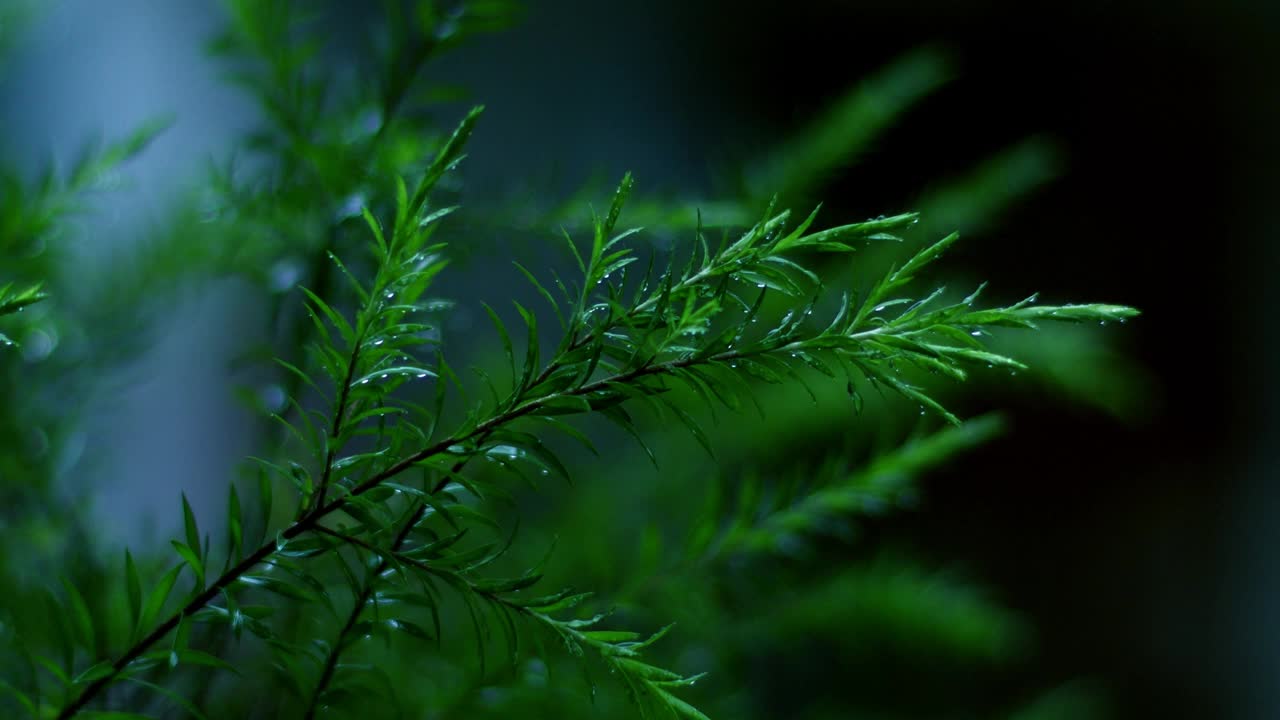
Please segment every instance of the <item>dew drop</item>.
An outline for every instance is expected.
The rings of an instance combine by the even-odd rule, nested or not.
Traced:
[[[454,13],[450,14],[439,23],[434,30],[435,35],[437,40],[447,40],[458,32],[459,28],[459,21],[460,13]]]
[[[27,336],[22,347],[22,355],[24,360],[30,363],[39,362],[49,357],[58,344],[58,339],[56,335],[42,330],[33,330]]]
[[[42,430],[38,428],[34,428],[29,435],[29,445],[31,454],[38,457],[43,456],[48,452],[50,445],[48,435]]]
[[[359,116],[356,123],[357,130],[363,135],[370,135],[376,132],[382,124],[382,113],[376,108],[369,108]]]
[[[269,285],[271,290],[278,293],[287,291],[293,288],[302,277],[303,268],[300,262],[292,258],[284,258],[273,264],[269,272]]]
[[[61,450],[57,459],[57,469],[59,473],[64,473],[75,467],[83,455],[87,444],[86,433],[76,430],[63,441]]]
[[[216,197],[207,197],[199,204],[199,211],[198,222],[207,224],[215,222],[221,217],[223,208]]]
[[[345,198],[335,212],[335,220],[339,222],[348,218],[357,217],[361,215],[363,209],[366,205],[366,199],[361,193],[353,193]]]
[[[287,400],[285,392],[281,386],[277,384],[269,384],[259,390],[259,398],[265,408],[274,412],[282,409],[285,405]]]
[[[384,344],[385,340],[386,339],[380,338],[373,342],[374,347],[375,346],[380,346]]]

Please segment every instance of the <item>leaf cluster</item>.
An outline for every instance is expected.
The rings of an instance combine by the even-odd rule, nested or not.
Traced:
[[[360,302],[352,321],[312,292],[305,292],[318,337],[311,354],[319,376],[286,364],[303,382],[332,396],[331,411],[313,420],[314,411],[299,407],[290,429],[311,452],[313,465],[264,466],[295,485],[293,520],[255,550],[245,552],[238,499],[233,489],[224,570],[214,578],[210,571],[210,545],[184,501],[186,538],[172,545],[194,582],[181,607],[151,628],[140,624],[153,616],[139,606],[140,591],[130,591],[137,639],[121,654],[75,674],[57,669],[66,702],[58,717],[73,717],[110,684],[151,670],[158,642],[174,636],[169,658],[180,663],[191,623],[212,622],[247,628],[280,650],[299,651],[242,609],[244,591],[261,591],[292,601],[329,606],[328,593],[308,566],[346,550],[376,557],[377,576],[416,571],[488,603],[507,624],[514,654],[518,632],[509,621],[516,611],[556,631],[570,647],[591,646],[625,679],[643,710],[649,702],[675,715],[702,717],[670,691],[696,680],[643,663],[634,655],[655,638],[584,629],[598,620],[560,620],[549,613],[572,608],[567,592],[524,605],[508,596],[537,582],[537,573],[487,582],[474,576],[503,553],[491,545],[456,548],[470,524],[487,522],[467,506],[465,496],[485,497],[485,490],[459,474],[467,459],[498,456],[529,461],[568,477],[564,465],[535,434],[515,429],[518,422],[539,419],[564,429],[563,417],[597,412],[629,429],[628,401],[665,405],[701,434],[695,421],[664,397],[673,383],[682,383],[709,402],[735,407],[747,390],[730,387],[731,377],[753,376],[771,384],[796,379],[797,367],[857,372],[935,410],[954,423],[959,421],[921,389],[899,378],[897,364],[911,364],[962,380],[964,364],[1017,362],[984,350],[973,334],[990,326],[1030,327],[1036,319],[1095,321],[1131,317],[1136,311],[1111,305],[1038,306],[1030,299],[1007,307],[979,308],[976,292],[954,303],[939,303],[940,291],[917,299],[893,297],[955,240],[954,234],[917,252],[853,304],[845,294],[830,319],[815,324],[810,317],[824,294],[818,276],[800,261],[811,252],[854,252],[862,241],[886,239],[915,219],[906,215],[809,232],[816,213],[789,229],[789,213],[772,211],[735,240],[723,239],[714,251],[703,238],[681,270],[673,262],[657,274],[651,268],[628,290],[635,255],[622,243],[633,231],[614,232],[632,182],[624,179],[605,218],[597,218],[588,250],[568,242],[583,274],[577,284],[556,281],[562,302],[527,274],[561,319],[565,335],[548,361],[541,361],[536,317],[518,306],[528,331],[524,361],[516,360],[510,335],[495,313],[490,313],[513,367],[508,389],[491,386],[494,402],[477,404],[453,430],[439,431],[447,378],[457,379],[440,355],[433,367],[420,348],[433,345],[417,317],[433,306],[423,295],[445,264],[429,237],[450,209],[430,207],[431,188],[456,163],[480,113],[477,108],[463,121],[412,191],[401,182],[388,228],[365,209],[375,275],[366,285],[335,258]],[[377,591],[341,561],[356,605],[323,662],[309,713],[322,703],[340,654]],[[764,299],[770,292],[811,299],[754,329]],[[408,380],[430,377],[436,378],[435,408],[420,407],[397,393]],[[457,531],[450,537],[414,537],[421,524],[437,515]],[[87,612],[71,613],[82,620],[75,636],[85,647],[93,646]],[[374,437],[373,451],[348,453],[352,441],[366,433]],[[296,657],[281,663],[296,687],[303,687]],[[424,584],[416,602],[438,611],[434,593]],[[393,629],[426,635],[415,623],[396,620]],[[469,603],[478,638],[484,638],[482,615]],[[422,473],[422,485],[401,483],[400,477]],[[270,482],[262,482],[264,506],[273,502]],[[395,511],[401,494],[414,498],[406,510]],[[161,581],[160,605],[172,580]],[[817,495],[818,508],[835,500]]]
[[[450,364],[456,357],[442,322],[455,304],[434,294],[450,260],[456,172],[482,111],[470,110],[451,133],[440,133],[418,112],[440,95],[416,80],[427,59],[470,34],[504,27],[511,13],[504,3],[473,2],[452,13],[430,2],[387,3],[390,33],[365,70],[381,82],[340,93],[313,67],[319,46],[289,2],[230,2],[234,31],[214,44],[267,113],[268,125],[248,146],[274,160],[267,174],[245,181],[232,167],[218,175],[217,202],[249,239],[222,267],[257,275],[297,317],[274,364],[285,381],[284,403],[263,409],[283,441],[263,450],[246,482],[229,486],[224,527],[212,534],[183,496],[181,530],[165,563],[125,551],[120,572],[98,597],[69,582],[44,595],[52,638],[6,630],[22,671],[0,689],[31,717],[145,717],[177,707],[195,718],[211,711],[212,688],[286,689],[274,707],[291,716],[368,713],[371,696],[413,706],[416,692],[396,670],[375,662],[374,641],[422,652],[450,666],[466,665],[456,629],[468,627],[480,681],[516,675],[523,662],[553,663],[547,638],[575,665],[604,667],[643,717],[706,718],[694,686],[705,676],[661,657],[672,621],[634,612],[646,591],[626,587],[612,598],[565,585],[548,591],[550,570],[562,551],[528,562],[518,520],[528,514],[519,493],[544,493],[548,475],[572,484],[578,465],[564,448],[569,442],[604,459],[584,484],[600,485],[616,459],[598,449],[597,415],[635,439],[643,455],[658,463],[637,409],[647,409],[715,456],[721,446],[700,414],[768,406],[768,393],[845,394],[861,413],[864,387],[885,389],[956,426],[885,453],[860,469],[840,461],[807,470],[786,487],[751,479],[717,499],[692,529],[678,578],[792,557],[916,496],[915,479],[998,432],[993,418],[964,423],[944,403],[934,378],[960,382],[980,366],[1023,371],[1027,366],[985,341],[998,329],[1037,329],[1042,322],[1121,323],[1138,312],[1120,304],[985,304],[982,287],[960,296],[921,281],[959,236],[928,243],[859,288],[842,269],[877,247],[899,249],[919,230],[919,214],[906,213],[818,229],[816,208],[797,223],[776,198],[745,230],[716,232],[694,221],[688,242],[664,253],[639,246],[641,228],[623,229],[634,181],[624,176],[605,212],[563,232],[563,249],[576,274],[515,266],[545,308],[484,306],[501,371],[472,367],[482,390]],[[770,614],[779,629],[835,625],[849,618],[815,621],[818,609],[840,607],[912,635],[946,634],[963,655],[983,646],[1000,656],[1018,633],[973,595],[895,562],[812,587],[812,604]],[[864,126],[864,136],[815,133],[772,171],[788,200],[805,197],[829,168],[822,158],[831,147],[851,154],[880,129],[864,115],[874,87],[823,122]],[[911,87],[895,114],[936,85],[942,72],[925,58],[903,70]],[[28,281],[0,288],[0,316],[19,310],[44,296]],[[102,160],[113,164],[142,146],[149,130]],[[448,706],[437,696],[406,713]],[[921,630],[914,618],[943,618]]]

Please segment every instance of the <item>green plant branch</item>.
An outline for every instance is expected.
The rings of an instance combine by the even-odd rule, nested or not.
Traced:
[[[334,406],[334,415],[329,437],[324,467],[317,491],[317,505],[324,505],[339,447],[339,435],[343,428],[343,421],[346,416],[350,393],[354,381],[360,356],[360,352],[365,336],[362,328],[352,344],[352,353],[348,360],[346,374]]]
[[[361,368],[361,351],[370,330],[394,338],[405,314],[443,263],[420,260],[431,224],[448,211],[437,211],[420,220],[430,187],[456,162],[478,114],[477,108],[453,134],[411,197],[401,183],[396,221],[389,242],[373,216],[365,212],[380,265],[369,293],[355,284],[365,301],[354,328],[314,295],[308,295],[352,347],[341,371],[322,346],[322,357],[339,385],[318,502],[276,536],[232,567],[124,653],[57,715],[61,719],[72,717],[144,652],[287,542],[321,526],[320,521],[407,470],[444,453],[472,455],[485,438],[520,418],[532,415],[606,411],[632,397],[651,395],[666,389],[643,383],[648,378],[675,377],[695,385],[683,372],[706,367],[737,368],[773,382],[782,382],[781,372],[794,375],[796,360],[822,368],[814,353],[829,353],[955,423],[959,421],[920,389],[897,377],[896,359],[963,379],[962,362],[1022,367],[1018,362],[983,350],[968,330],[985,326],[1034,327],[1034,320],[1122,320],[1138,313],[1130,308],[1108,305],[1034,306],[1032,297],[1010,307],[976,310],[977,291],[958,303],[936,307],[941,290],[919,300],[889,297],[955,242],[954,234],[922,250],[879,282],[856,310],[846,300],[825,329],[809,329],[807,320],[812,307],[789,313],[761,337],[748,337],[748,328],[769,288],[792,297],[801,293],[796,277],[818,280],[812,272],[781,255],[792,252],[851,252],[856,239],[898,239],[886,232],[914,221],[908,214],[805,234],[817,211],[788,234],[782,232],[789,213],[771,214],[729,246],[693,254],[680,281],[670,268],[654,286],[646,282],[633,306],[622,306],[617,299],[622,283],[606,285],[610,302],[587,306],[594,288],[634,261],[629,250],[612,248],[632,232],[610,237],[631,183],[626,177],[604,222],[598,220],[588,262],[570,245],[584,273],[584,285],[559,353],[536,375],[538,339],[534,317],[519,307],[529,327],[528,358],[521,378],[513,369],[513,389],[507,401],[496,404],[492,416],[405,456],[328,501],[323,495],[337,466],[335,441],[342,433],[350,393],[375,377],[428,372],[412,366],[385,367],[400,358],[386,351]],[[713,322],[731,297],[744,307],[744,319],[712,334]],[[728,288],[733,279],[753,283],[763,292],[752,306]],[[609,313],[580,340],[576,334],[596,311]],[[203,585],[197,540],[187,562]],[[548,384],[562,369],[573,372],[567,383]],[[892,319],[878,316],[885,308],[908,306]],[[511,339],[493,316],[510,356]],[[712,337],[700,345],[689,345],[684,337]],[[383,303],[400,294],[405,296],[389,306]],[[625,361],[616,367],[603,356]],[[606,376],[590,380],[599,367]],[[196,535],[193,522],[188,525],[189,538]]]
[[[423,461],[537,411],[560,398],[585,396],[649,376],[671,374],[676,370],[704,364],[731,362],[779,352],[786,353],[807,349],[816,341],[827,342],[831,339],[820,336],[814,339],[797,340],[749,351],[729,350],[704,358],[690,357],[654,364],[643,365],[625,373],[609,376],[564,392],[553,393],[521,404],[478,424],[471,430],[448,437],[404,458],[355,486],[347,495],[318,505],[316,509],[281,531],[279,537],[285,541],[291,540],[318,526],[321,519],[342,509],[348,498],[361,496]],[[181,620],[203,607],[237,579],[271,556],[281,546],[277,540],[263,545],[222,575],[211,585],[132,647],[113,663],[111,672],[93,682],[56,716],[61,720],[72,717],[144,652],[178,626]],[[886,334],[888,325],[859,332],[847,339],[855,341]]]
[[[374,586],[373,582],[367,582],[356,599],[356,609],[349,614],[338,634],[334,644],[326,657],[314,689],[308,701],[304,715],[305,720],[312,720],[319,708],[319,702],[323,693],[328,686],[335,672],[342,647],[358,621],[364,607],[372,596]],[[378,573],[385,569],[385,562],[380,562],[374,574]],[[411,529],[412,525],[404,526]]]
[[[322,525],[316,525],[317,531],[351,542],[370,551],[380,558],[378,565],[370,572],[356,597],[354,605],[325,658],[320,675],[309,699],[304,717],[308,720],[314,718],[320,698],[332,679],[339,659],[346,646],[348,637],[356,625],[375,589],[376,580],[387,568],[389,563],[378,549],[354,538],[337,533]],[[420,500],[406,521],[398,531],[391,545],[391,552],[396,553],[402,548],[414,528],[421,522],[430,506],[424,501]],[[446,487],[450,476],[459,473],[471,458],[467,457],[455,463],[449,474],[441,478],[428,494],[435,496]]]
[[[367,575],[363,586],[356,595],[356,601],[336,639],[325,658],[320,675],[309,699],[304,717],[311,720],[318,709],[319,699],[333,678],[340,656],[346,647],[348,637],[356,625],[374,591],[376,581],[388,567],[389,562],[379,549],[356,539],[351,539],[357,544],[381,558],[377,566]],[[399,552],[409,537],[412,531],[424,518],[429,506],[424,500],[420,500],[416,507],[399,529],[390,547],[393,554]],[[451,478],[461,472],[474,456],[469,456],[458,461],[451,467],[449,472],[441,477],[429,492],[429,496],[436,496],[447,486]],[[553,359],[533,382],[534,387],[544,381],[557,368],[557,362]],[[317,531],[337,537],[348,538],[321,525],[316,525]]]
[[[896,505],[903,494],[914,489],[920,476],[965,452],[988,442],[1003,432],[1005,421],[998,415],[986,415],[967,420],[960,426],[948,427],[930,435],[909,442],[873,459],[859,471],[849,471],[840,466],[818,473],[820,477],[830,475],[810,491],[785,505],[767,510],[765,514],[756,517],[757,506],[749,505],[741,508],[729,528],[713,542],[710,527],[721,518],[709,517],[702,532],[707,549],[692,559],[694,568],[731,555],[776,553],[788,541],[799,542],[804,536],[819,534],[828,520],[866,516]],[[759,496],[758,489],[745,487],[741,492]]]
[[[120,675],[129,665],[178,626],[180,622],[208,604],[235,581],[266,560],[286,542],[317,528],[322,519],[342,509],[349,498],[361,496],[423,461],[534,412],[559,398],[585,396],[637,379],[710,362],[728,362],[777,351],[786,351],[803,345],[787,344],[776,348],[755,352],[727,351],[706,359],[690,358],[643,366],[623,374],[606,377],[566,392],[555,393],[528,401],[478,424],[474,429],[448,437],[402,459],[356,486],[345,495],[323,504],[279,532],[278,539],[264,544],[221,575],[210,585],[131,647],[112,663],[110,672],[93,681],[57,715],[58,720],[74,717],[87,703]]]
[[[341,499],[317,503],[317,507],[280,531],[276,540],[265,543],[224,572],[210,585],[200,592],[150,632],[134,643],[102,673],[85,687],[74,699],[59,711],[57,720],[65,720],[77,714],[145,652],[179,626],[182,620],[204,607],[234,582],[276,552],[282,543],[296,538],[316,526],[320,520],[343,506],[346,501]],[[458,156],[482,109],[477,107],[470,112],[438,154],[415,194],[415,213],[420,211],[430,187]],[[347,380],[339,390],[344,394],[350,391],[361,344],[355,342],[347,372]],[[193,564],[198,583],[203,583],[203,572]],[[326,462],[325,473],[331,473],[334,462]],[[397,473],[409,467],[412,463],[401,466]],[[198,546],[191,551],[200,553]],[[441,450],[449,445],[439,445]],[[371,297],[369,303],[377,302]]]
[[[641,634],[627,631],[589,629],[607,616],[602,613],[589,618],[561,620],[552,614],[577,607],[592,594],[567,589],[551,595],[519,600],[514,596],[535,584],[542,577],[534,572],[515,579],[478,582],[468,573],[434,566],[422,560],[379,548],[341,532],[325,529],[326,533],[345,542],[362,547],[383,558],[383,563],[406,566],[446,581],[454,588],[474,594],[495,605],[537,622],[556,634],[573,654],[579,655],[583,646],[591,648],[610,669],[619,675],[641,708],[651,698],[677,713],[692,720],[710,720],[701,711],[671,693],[672,689],[692,686],[705,675],[686,676],[640,661],[641,651],[664,637],[672,626],[668,625],[645,639]]]

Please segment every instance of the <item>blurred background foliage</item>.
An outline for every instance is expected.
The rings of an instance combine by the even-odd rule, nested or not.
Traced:
[[[36,153],[0,144],[0,284],[41,285],[53,298],[0,321],[19,348],[0,348],[0,631],[31,647],[58,647],[65,578],[88,600],[104,651],[125,609],[95,602],[119,586],[124,541],[149,579],[159,576],[180,490],[192,496],[205,527],[217,527],[224,487],[243,455],[288,456],[287,439],[263,417],[306,390],[269,358],[299,359],[310,328],[294,287],[337,295],[327,250],[341,255],[365,242],[360,207],[387,208],[392,177],[416,170],[471,101],[490,105],[462,169],[447,180],[446,197],[463,208],[442,234],[455,263],[433,293],[457,301],[440,330],[455,367],[502,364],[478,304],[538,303],[509,262],[564,272],[571,264],[554,242],[561,228],[579,234],[624,168],[636,168],[640,187],[622,218],[660,253],[690,241],[696,223],[725,228],[751,223],[771,198],[801,213],[822,202],[825,225],[912,209],[923,214],[908,240],[917,245],[958,228],[966,240],[948,255],[943,281],[960,288],[990,279],[1008,301],[1038,290],[1048,299],[1125,302],[1145,308],[1143,321],[1124,327],[1054,327],[992,341],[1033,368],[1015,376],[996,369],[937,391],[968,423],[941,430],[915,406],[863,386],[850,393],[814,374],[815,394],[762,386],[758,409],[718,413],[704,444],[669,417],[635,416],[647,449],[612,428],[591,429],[602,456],[558,445],[580,481],[512,492],[522,520],[510,564],[528,568],[550,550],[549,582],[589,588],[629,626],[678,629],[653,651],[678,672],[710,671],[689,697],[713,718],[1120,717],[1266,717],[1274,653],[1233,628],[1237,609],[1275,573],[1255,567],[1234,520],[1264,507],[1234,456],[1245,411],[1231,400],[1252,365],[1226,372],[1250,321],[1226,313],[1261,263],[1240,262],[1248,245],[1213,240],[1258,231],[1240,218],[1250,166],[1230,167],[1228,105],[1249,92],[1219,86],[1228,69],[1259,64],[1230,38],[1274,26],[1228,6],[1216,13],[1123,3],[1037,11],[1010,3],[723,3],[302,3],[232,0],[202,6],[207,62],[252,103],[224,120],[237,138],[115,245],[92,247],[102,216],[132,189],[120,180],[189,119],[158,106],[152,121],[75,152],[41,156],[53,140],[27,131]],[[362,643],[351,661],[382,669],[373,686],[352,685],[344,700],[366,717],[629,717],[632,710],[614,682],[555,648],[481,671],[465,622],[446,623],[439,646],[399,634]],[[176,680],[211,717],[287,717],[300,701],[277,675],[211,678],[191,671]],[[174,362],[154,350],[176,336],[199,352],[177,397],[129,402],[128,396]],[[0,50],[18,56],[48,7],[16,1],[0,9]],[[901,248],[875,244],[833,275],[856,287],[883,270]],[[163,424],[200,413],[207,417],[187,447],[167,441]],[[142,436],[111,457],[108,426],[120,422]],[[21,129],[28,98],[6,93],[4,122]],[[15,686],[40,672],[7,654],[0,665]],[[329,617],[293,617],[298,637],[328,633]],[[1188,351],[1187,329],[1208,329],[1220,339]],[[1231,688],[1224,658],[1252,657]],[[40,69],[16,63],[30,78],[4,87],[40,88]],[[235,663],[253,653],[211,638]],[[211,393],[237,395],[239,408],[210,405]]]

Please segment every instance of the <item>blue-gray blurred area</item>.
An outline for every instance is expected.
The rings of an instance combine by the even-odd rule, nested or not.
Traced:
[[[1083,2],[1050,8],[1004,0],[772,3],[543,1],[531,4],[520,26],[461,48],[431,68],[489,106],[465,171],[479,201],[497,204],[540,188],[566,195],[590,174],[612,178],[631,168],[645,187],[709,197],[724,184],[723,171],[792,132],[864,75],[917,46],[941,48],[955,58],[956,80],[909,115],[823,191],[836,215],[900,211],[1023,137],[1048,137],[1060,159],[1057,177],[981,232],[956,263],[1053,299],[1116,301],[1142,306],[1145,316],[1125,329],[1124,349],[1148,370],[1158,391],[1127,425],[1101,413],[1043,405],[1044,397],[1007,397],[1028,430],[1020,443],[976,459],[972,485],[926,486],[929,503],[900,525],[940,559],[963,563],[1035,622],[1054,673],[1092,672],[1113,692],[1121,717],[1280,717],[1280,569],[1280,488],[1276,488],[1276,337],[1274,179],[1280,121],[1273,84],[1280,44],[1280,8],[1262,3]],[[72,275],[127,258],[132,244],[165,221],[171,203],[191,201],[212,160],[224,160],[257,119],[253,102],[223,82],[203,47],[225,20],[217,3],[191,0],[56,0],[29,12],[0,73],[0,150],[34,175],[45,163],[65,164],[88,139],[123,135],[147,119],[170,116],[173,124],[141,157],[124,168],[121,186],[95,198],[68,238]],[[106,540],[154,542],[180,491],[216,517],[228,478],[253,445],[245,412],[233,399],[231,360],[243,348],[239,318],[255,309],[233,281],[187,298],[131,364],[114,371],[91,398],[78,463],[66,480],[92,489]],[[351,28],[363,21],[360,8],[350,6]],[[333,53],[344,45],[337,23]]]
[[[146,122],[167,118],[173,123],[139,160],[122,169],[106,193],[93,196],[73,231],[61,240],[69,246],[67,276],[83,278],[121,263],[177,202],[184,202],[202,182],[211,160],[225,157],[255,120],[253,102],[221,80],[218,68],[206,58],[202,47],[223,20],[216,4],[197,1],[128,0],[106,3],[88,0],[34,3],[15,19],[23,23],[1,77],[6,153],[31,177],[50,165],[65,173],[87,146],[125,136]],[[100,522],[107,538],[120,541],[154,540],[153,518],[162,514],[176,492],[185,491],[201,506],[212,505],[236,462],[233,454],[247,450],[246,438],[235,432],[237,413],[225,372],[229,351],[228,293],[185,302],[180,320],[157,331],[137,361],[101,383],[103,391],[85,399],[92,409],[83,438],[82,464],[73,477],[93,487]]]
[[[166,208],[193,199],[213,165],[231,157],[241,137],[259,121],[253,101],[225,80],[227,73],[204,50],[226,19],[217,2],[195,0],[60,1],[30,10],[3,77],[4,121],[15,160],[33,174],[50,163],[65,169],[91,140],[123,136],[148,121],[164,117],[173,123],[139,159],[130,163],[109,195],[95,197],[83,226],[68,239],[77,261],[68,272],[85,272],[79,262],[126,263],[130,246],[165,221]],[[431,72],[489,104],[485,143],[478,143],[468,164],[468,179],[496,197],[529,194],[530,179],[556,178],[565,193],[594,172],[616,177],[629,168],[655,185],[688,189],[690,179],[707,176],[708,161],[696,152],[713,141],[712,132],[697,133],[692,116],[709,108],[670,101],[694,93],[680,83],[691,52],[667,26],[670,16],[645,3],[581,6],[567,2],[543,5],[518,32],[475,43],[440,61]],[[236,314],[256,311],[238,300],[242,289],[231,283],[187,299],[179,320],[154,332],[155,343],[121,377],[106,379],[82,456],[94,459],[93,484],[105,536],[129,543],[156,539],[152,518],[167,516],[177,492],[185,492],[196,506],[215,518],[220,511],[226,480],[251,447],[228,368],[235,353],[244,350],[245,338],[236,336]],[[330,54],[358,41],[369,7],[337,6]]]

